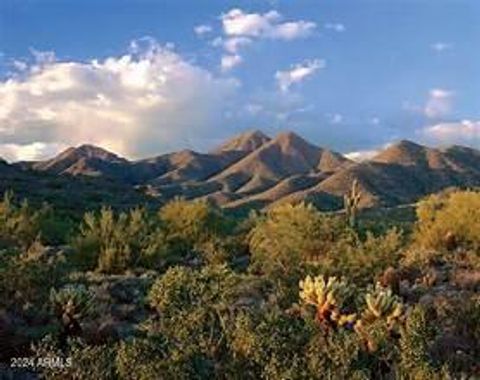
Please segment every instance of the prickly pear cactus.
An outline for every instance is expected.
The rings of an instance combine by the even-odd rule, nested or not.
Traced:
[[[300,281],[300,291],[299,295],[302,301],[306,304],[312,305],[316,307],[316,320],[329,327],[343,326],[354,322],[355,318],[355,314],[348,314],[343,312],[343,308],[345,300],[351,293],[351,288],[345,280],[334,277],[330,277],[326,279],[322,276],[318,276],[314,278],[308,276],[302,281]]]

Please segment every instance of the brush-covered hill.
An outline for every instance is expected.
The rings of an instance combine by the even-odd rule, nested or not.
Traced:
[[[470,148],[458,147],[452,147],[444,149],[436,149],[427,147],[408,141],[404,140],[390,146],[379,153],[370,160],[352,165],[330,176],[313,187],[289,196],[292,201],[312,198],[317,194],[330,194],[341,198],[348,190],[354,181],[358,182],[363,195],[361,202],[362,207],[371,207],[380,205],[389,206],[410,203],[427,194],[435,192],[448,187],[456,186],[461,187],[480,186],[480,152]]]
[[[229,209],[263,207],[276,202],[289,202],[309,201],[324,209],[341,208],[343,195],[350,189],[353,181],[357,181],[362,192],[361,207],[390,206],[410,203],[425,195],[451,186],[466,187],[480,186],[480,151],[468,147],[456,146],[440,149],[427,147],[410,141],[403,140],[389,146],[368,161],[354,162],[334,151],[313,144],[292,132],[282,132],[272,138],[259,131],[252,130],[233,137],[209,152],[203,153],[187,150],[173,152],[135,161],[130,161],[104,149],[90,145],[70,148],[49,160],[10,165],[0,160],[0,175],[3,189],[12,187],[13,178],[30,177],[96,178],[98,183],[112,183],[128,192],[133,191],[146,193],[161,204],[178,195],[190,199],[202,198]],[[110,191],[102,185],[98,185],[97,192]]]
[[[126,178],[128,169],[128,161],[120,157],[115,154],[104,149],[96,146],[86,144],[78,147],[72,147],[67,149],[51,159],[44,161],[35,162],[30,165],[33,170],[42,171],[46,171],[50,173],[59,175],[62,174],[90,176],[102,176]]]

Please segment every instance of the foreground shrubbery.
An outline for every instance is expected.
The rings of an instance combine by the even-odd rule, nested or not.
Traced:
[[[120,213],[108,208],[85,214],[84,220],[68,240],[71,245],[59,247],[48,231],[71,230],[68,221],[62,222],[52,209],[32,210],[26,203],[19,205],[8,195],[0,206],[0,359],[7,364],[11,356],[56,357],[71,360],[72,366],[40,370],[49,379],[193,379],[197,378],[266,379],[444,379],[479,376],[480,338],[480,277],[478,228],[480,193],[451,191],[426,198],[417,208],[418,218],[411,235],[395,228],[382,233],[365,231],[360,217],[354,224],[339,214],[325,214],[306,204],[277,206],[243,220],[235,220],[204,202],[190,202],[178,199],[153,212],[137,208]]]

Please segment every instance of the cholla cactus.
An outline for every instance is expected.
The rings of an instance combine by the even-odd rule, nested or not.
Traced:
[[[394,329],[398,327],[397,323],[403,314],[403,306],[398,296],[395,295],[390,288],[382,287],[380,283],[377,283],[374,289],[367,293],[365,297],[366,304],[366,308],[362,314],[362,316],[355,324],[354,328],[357,333],[363,340],[366,348],[369,352],[376,352],[383,339],[394,336]]]
[[[403,305],[398,296],[395,295],[390,288],[384,288],[378,282],[372,292],[366,293],[365,299],[367,307],[363,315],[364,322],[369,323],[381,318],[384,318],[389,326],[393,325],[401,316],[403,312]]]
[[[91,313],[93,306],[93,295],[82,285],[67,285],[59,290],[52,289],[50,296],[50,300],[53,306],[54,312],[61,321],[64,328],[64,332],[68,335],[77,335],[81,330],[80,321]]]
[[[358,181],[354,180],[351,188],[349,192],[344,195],[344,206],[347,219],[349,224],[351,228],[355,228],[357,223],[357,214],[358,208],[361,198],[361,192],[358,187]]]
[[[355,320],[355,314],[343,314],[342,309],[343,303],[350,293],[351,289],[345,280],[332,277],[326,279],[322,276],[318,276],[313,279],[308,275],[303,281],[300,281],[300,291],[299,296],[305,303],[315,306],[317,310],[316,317],[319,322],[329,327],[336,326],[342,326],[351,323]]]

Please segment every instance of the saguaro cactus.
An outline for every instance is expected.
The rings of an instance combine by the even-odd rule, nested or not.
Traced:
[[[355,228],[357,223],[357,213],[359,204],[361,197],[361,192],[359,189],[357,180],[354,180],[352,184],[351,188],[348,193],[344,195],[344,205],[345,211],[349,226],[352,228]]]

